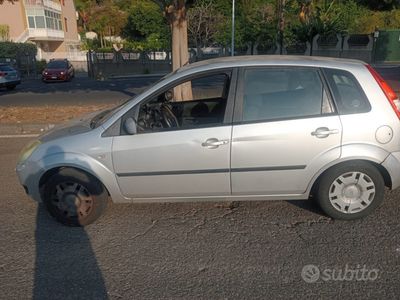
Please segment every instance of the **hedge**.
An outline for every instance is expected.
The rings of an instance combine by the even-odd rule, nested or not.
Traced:
[[[0,58],[16,58],[22,56],[36,56],[37,52],[37,48],[36,45],[29,43],[24,43],[4,42],[0,42]]]

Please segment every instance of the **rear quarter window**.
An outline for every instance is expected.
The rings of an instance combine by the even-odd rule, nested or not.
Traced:
[[[369,112],[371,109],[371,107],[367,97],[364,92],[356,78],[349,72],[341,70],[331,69],[324,69],[324,73],[326,77],[331,90],[339,114],[352,114]]]

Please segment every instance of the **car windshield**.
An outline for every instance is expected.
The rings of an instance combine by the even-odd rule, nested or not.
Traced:
[[[11,67],[7,65],[0,65],[0,71],[13,71],[15,70]]]
[[[125,101],[113,108],[104,110],[100,112],[92,118],[91,122],[90,123],[90,127],[93,129],[103,124],[113,115],[118,111],[121,109],[128,103],[132,100],[136,98],[136,96],[133,97]],[[155,82],[151,84],[142,91],[143,94],[145,92],[160,82],[166,79],[175,74],[176,74],[177,70],[166,75]]]
[[[63,61],[53,61],[49,62],[46,68],[49,69],[66,69],[67,67],[67,62]]]

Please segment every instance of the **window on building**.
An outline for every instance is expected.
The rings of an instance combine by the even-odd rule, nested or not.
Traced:
[[[65,32],[68,32],[68,29],[67,18],[64,18],[64,20]]]
[[[28,16],[28,20],[29,28],[35,28],[35,21],[33,16]]]
[[[47,27],[45,25],[45,18],[42,16],[36,16],[35,18],[36,28],[43,28]]]
[[[27,10],[28,18],[28,24],[29,28],[44,28],[56,30],[62,30],[62,23],[61,14],[45,9],[44,11],[42,10]]]

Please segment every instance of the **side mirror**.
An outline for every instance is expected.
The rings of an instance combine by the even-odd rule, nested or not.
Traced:
[[[134,119],[130,117],[131,118],[127,118],[124,122],[123,125],[125,132],[129,134],[129,135],[133,135],[137,133],[137,128],[136,123]]]

